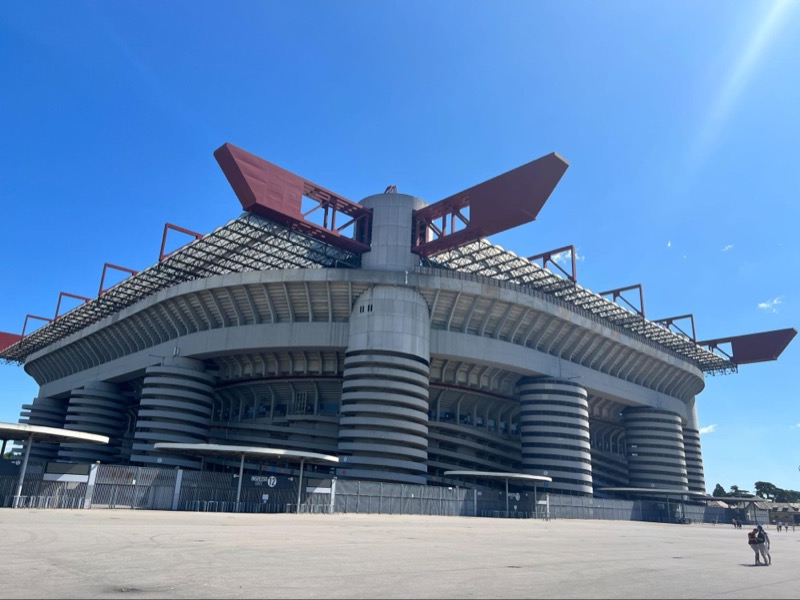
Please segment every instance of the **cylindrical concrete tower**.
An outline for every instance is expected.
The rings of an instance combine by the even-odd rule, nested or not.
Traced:
[[[350,324],[350,341],[345,358],[338,443],[342,476],[420,484],[426,484],[427,465],[429,358],[429,329],[428,306],[414,289],[380,286],[367,291],[356,301]]]
[[[426,484],[427,462],[430,321],[428,305],[416,290],[401,286],[375,286],[363,293],[355,303],[351,314],[349,341],[345,359],[338,441],[338,451],[341,461],[339,474],[348,477],[418,484]],[[362,268],[381,270],[408,270],[418,264],[418,257],[410,252],[412,211],[425,205],[420,199],[400,194],[384,194],[366,198],[361,204],[373,208],[372,249],[362,257]]]
[[[20,422],[25,424],[58,428],[63,428],[67,410],[67,401],[40,396],[28,405],[24,405]],[[58,443],[51,443],[34,441],[31,448],[29,460],[45,460],[49,461],[56,460],[60,447]]]
[[[647,407],[630,407],[623,411],[626,434],[626,446],[630,486],[648,488],[688,490],[688,485],[682,426],[680,416],[668,411]]]
[[[573,382],[549,377],[525,377],[517,384],[520,401],[520,432],[522,452],[522,470],[529,474],[550,476],[553,480],[548,489],[554,492],[575,495],[592,495],[592,473],[588,400],[586,390]]]
[[[132,448],[131,461],[148,465],[175,466],[190,468],[200,468],[202,460],[180,454],[172,455],[152,451],[153,444],[159,442],[204,443],[208,441],[208,433],[212,409],[213,377],[205,372],[202,361],[180,357],[176,357],[163,365],[147,367]]]
[[[365,197],[359,204],[372,210],[371,249],[362,255],[362,269],[403,271],[412,269],[419,265],[419,256],[411,252],[413,211],[423,208],[428,204],[421,199],[407,194],[389,193]]]
[[[82,431],[110,437],[110,444],[63,442],[59,451],[59,460],[70,462],[90,462],[117,463],[121,441],[126,429],[128,401],[115,384],[103,382],[96,382],[72,391],[66,416],[64,429]]]
[[[687,424],[683,426],[683,438],[689,491],[701,493],[706,493],[703,464],[701,451],[699,427],[694,399],[693,398],[688,409],[689,416]]]

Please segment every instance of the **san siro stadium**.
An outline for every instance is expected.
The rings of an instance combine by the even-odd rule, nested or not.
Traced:
[[[111,465],[222,473],[237,469],[239,458],[198,449],[220,447],[280,449],[289,453],[337,457],[339,462],[318,472],[342,482],[498,489],[501,475],[538,477],[552,497],[610,498],[658,490],[699,498],[707,493],[695,404],[707,375],[735,373],[742,364],[776,359],[797,332],[789,329],[697,341],[692,315],[647,319],[641,285],[594,293],[578,284],[572,246],[525,258],[488,241],[488,236],[533,221],[567,169],[567,163],[555,152],[434,203],[399,192],[393,185],[356,203],[226,142],[214,154],[244,212],[206,235],[166,224],[159,261],[140,271],[107,263],[95,298],[61,292],[80,303],[52,319],[27,315],[22,334],[0,333],[0,359],[22,365],[39,386],[38,396],[22,407],[20,423],[107,436],[108,443],[28,441],[31,462]],[[293,467],[272,456],[242,456],[243,473],[292,472]],[[185,236],[177,250],[165,252],[167,236]],[[103,286],[111,270],[125,275],[115,285]],[[30,333],[24,332],[31,318],[46,322]]]

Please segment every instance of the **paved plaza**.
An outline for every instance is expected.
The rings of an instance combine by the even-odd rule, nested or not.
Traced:
[[[112,510],[0,510],[0,537],[5,551],[0,569],[0,598],[796,598],[800,597],[800,531],[779,534],[771,527],[773,566],[755,568],[744,530],[729,525],[675,525],[634,522],[573,520],[536,521],[449,517],[370,515],[272,515]]]

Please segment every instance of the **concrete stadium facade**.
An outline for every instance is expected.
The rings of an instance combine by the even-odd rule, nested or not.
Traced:
[[[166,260],[162,271],[212,238],[230,241],[234,250],[218,249],[204,266],[219,265],[245,243],[250,260],[236,267],[197,269],[183,281],[162,283],[154,293],[130,292],[132,300],[102,312],[103,296],[65,314],[77,324],[25,354],[25,369],[40,384],[39,396],[23,407],[21,422],[97,433],[111,438],[110,445],[71,443],[33,445],[31,459],[213,469],[226,465],[225,460],[153,451],[158,441],[276,447],[339,456],[338,478],[430,485],[459,483],[443,475],[448,470],[515,472],[552,477],[549,492],[583,496],[601,495],[604,487],[666,488],[704,494],[705,485],[695,398],[704,389],[704,364],[718,364],[717,355],[572,283],[556,293],[530,283],[540,277],[565,281],[533,263],[482,239],[422,259],[411,248],[413,214],[428,205],[422,198],[393,192],[365,197],[359,204],[371,211],[371,245],[365,253],[344,252],[326,260],[309,258],[325,245],[248,212]],[[134,290],[139,274],[113,287],[112,293]],[[75,320],[92,309],[99,317]],[[148,277],[155,278],[162,266],[154,264]]]

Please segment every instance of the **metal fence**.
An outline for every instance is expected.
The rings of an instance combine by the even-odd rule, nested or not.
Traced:
[[[83,508],[87,491],[86,483],[58,481],[48,481],[44,479],[47,461],[30,460],[27,466],[25,479],[23,483],[21,493],[17,496],[18,476],[4,474],[0,475],[0,507],[37,508]],[[20,461],[6,461],[13,464]]]
[[[0,506],[43,509],[72,508],[93,508],[265,513],[295,512],[320,514],[341,513],[493,517],[500,518],[599,519],[686,523],[713,523],[730,524],[734,517],[745,524],[769,523],[769,513],[752,505],[746,510],[669,500],[660,501],[593,498],[514,492],[505,497],[505,492],[488,489],[400,484],[338,479],[312,481],[299,495],[292,472],[281,472],[246,475],[241,483],[235,473],[202,472],[160,468],[112,465],[92,465],[88,481],[47,481],[47,462],[29,461],[21,494],[17,496],[18,475],[0,472]]]
[[[347,480],[337,480],[335,490],[334,511],[341,513],[402,514],[437,515],[472,515],[474,510],[473,492],[464,488],[431,487],[419,485],[398,484]]]
[[[173,497],[176,483],[177,471],[159,468],[112,465],[100,465],[97,469],[91,501],[92,508],[122,508],[168,510],[172,508]]]
[[[239,490],[238,474],[190,471],[185,471],[183,475],[176,509],[206,512],[230,512],[273,513],[286,512],[286,505],[296,501],[296,491],[283,487],[278,489],[244,486]],[[237,492],[240,496],[237,503]],[[266,488],[269,492],[265,493]]]

